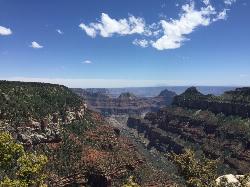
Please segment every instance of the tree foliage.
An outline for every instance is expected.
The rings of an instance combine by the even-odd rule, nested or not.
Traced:
[[[186,152],[180,155],[173,153],[170,156],[171,159],[177,166],[180,174],[185,178],[187,186],[194,187],[200,187],[215,186],[215,181],[217,177],[216,173],[217,167],[217,161],[210,160],[204,157],[203,156],[200,160],[195,158],[195,154],[194,152],[190,150],[186,150]]]
[[[250,179],[250,175],[248,174],[238,177],[236,177],[238,181],[237,183],[231,183],[224,177],[222,177],[218,184],[216,181],[217,177],[218,179],[217,168],[218,163],[216,160],[212,160],[208,159],[203,156],[199,159],[196,158],[194,151],[190,150],[186,150],[184,154],[178,155],[174,153],[169,154],[170,159],[177,165],[179,173],[183,176],[185,180],[188,187],[247,187],[249,184]]]
[[[122,187],[141,187],[133,180],[135,180],[133,176],[130,176],[127,181]]]
[[[21,144],[16,143],[12,136],[8,133],[4,132],[0,132],[0,186],[16,187],[17,186],[23,187],[30,186],[44,186],[44,181],[46,177],[43,171],[44,167],[47,162],[47,157],[43,155],[38,155],[35,153],[30,153],[26,152]]]
[[[0,81],[0,120],[5,119],[9,120],[14,123],[23,122],[31,117],[37,119],[41,119],[48,116],[50,114],[57,112],[64,116],[67,108],[76,108],[80,106],[82,102],[82,99],[71,91],[70,89],[64,86],[45,83],[30,83],[20,82]]]

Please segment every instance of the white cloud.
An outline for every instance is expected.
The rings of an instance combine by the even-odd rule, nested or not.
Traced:
[[[203,3],[206,5],[210,5],[210,0],[203,0]]]
[[[227,5],[231,5],[237,1],[235,0],[224,0],[224,3]]]
[[[85,31],[87,35],[93,38],[95,38],[97,33],[95,29],[88,26],[83,23],[82,22],[79,26],[81,29]]]
[[[111,37],[116,34],[117,35],[127,35],[138,34],[142,36],[142,39],[134,39],[132,43],[135,45],[145,48],[146,47],[151,46],[159,50],[175,49],[181,47],[185,41],[189,40],[188,35],[195,31],[198,27],[207,26],[214,22],[221,20],[225,20],[227,17],[227,13],[229,10],[229,6],[237,0],[223,0],[226,6],[222,9],[216,10],[212,5],[209,0],[202,0],[203,4],[199,9],[196,10],[194,0],[190,0],[190,3],[185,4],[181,7],[181,11],[179,14],[179,18],[175,19],[167,19],[165,15],[161,16],[161,21],[149,24],[146,24],[143,18],[137,18],[131,15],[126,19],[121,19],[119,20],[110,18],[108,14],[102,13],[101,20],[94,23],[86,24],[82,23],[78,26],[90,37],[94,38],[98,35],[105,37]]]
[[[39,49],[44,47],[38,43],[34,41],[33,41],[30,46],[31,47],[35,49]]]
[[[59,29],[58,29],[55,31],[61,35],[63,34],[63,31]]]
[[[85,64],[91,64],[93,62],[89,60],[86,60],[80,63]]]
[[[167,21],[165,20],[161,20],[160,22],[164,31],[164,35],[152,43],[153,47],[159,50],[169,49],[173,49],[181,47],[182,43],[187,40],[188,40],[185,36],[191,33],[199,26],[208,26],[212,21],[210,17],[216,14],[216,12],[214,8],[210,5],[203,7],[199,10],[195,10],[194,1],[189,4],[183,5],[182,8],[183,13],[180,15],[180,19]]]
[[[141,34],[145,31],[145,24],[144,19],[140,18],[137,18],[131,15],[126,19],[122,19],[118,20],[110,18],[108,14],[102,13],[100,21],[95,23],[91,23],[88,25],[82,23],[78,26],[87,33],[86,34],[94,38],[98,34],[103,37],[110,37],[114,35],[115,34],[122,35]]]
[[[140,40],[139,39],[135,39],[132,43],[137,46],[141,46],[139,47],[145,48],[149,46],[149,42],[148,41],[144,39]]]
[[[11,35],[12,33],[11,29],[9,28],[5,28],[7,27],[0,26],[0,35],[6,36],[7,35]]]
[[[218,20],[225,20],[227,17],[227,13],[228,9],[226,9],[222,10],[222,11],[218,13],[217,17],[213,19],[214,22]]]
[[[155,36],[155,37],[159,35],[162,31],[162,29],[161,29],[159,24],[158,23],[154,23],[146,27],[145,32],[145,34],[143,35],[148,36]],[[165,17],[164,15],[163,17]]]

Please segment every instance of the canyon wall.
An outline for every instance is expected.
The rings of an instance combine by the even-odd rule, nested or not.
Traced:
[[[205,156],[212,159],[219,159],[223,165],[233,171],[242,174],[250,172],[250,120],[247,118],[249,110],[249,106],[247,102],[249,98],[249,89],[244,88],[229,92],[227,92],[221,96],[204,95],[200,93],[194,88],[192,87],[182,94],[174,98],[173,105],[159,110],[158,112],[153,112],[146,114],[145,118],[129,117],[127,125],[131,128],[137,129],[138,132],[143,134],[149,141],[148,148],[152,146],[160,151],[165,152],[173,151],[178,154],[183,152],[185,148],[190,148],[198,151],[202,151]]]
[[[176,94],[173,92],[167,90],[163,90],[158,96],[154,97],[140,97],[136,96],[133,94],[128,92],[122,93],[119,97],[115,98],[111,97],[105,92],[91,92],[91,90],[87,89],[88,90],[80,89],[73,89],[73,91],[83,98],[91,109],[100,112],[104,115],[140,115],[147,112],[156,111],[160,108],[164,107],[171,104],[173,99]]]
[[[226,115],[238,115],[242,117],[250,117],[250,97],[249,99],[250,92],[250,88],[238,88],[234,91],[229,91],[220,96],[206,95],[204,95],[197,91],[197,89],[193,87],[192,87],[188,89],[183,93],[184,94],[179,95],[174,98],[173,105],[189,108],[196,109],[207,110],[211,111],[215,113],[222,113]]]

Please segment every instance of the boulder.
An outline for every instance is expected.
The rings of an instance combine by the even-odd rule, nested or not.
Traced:
[[[221,176],[216,179],[216,184],[218,185],[224,180],[225,180],[230,184],[235,186],[236,187],[241,187],[240,182],[239,178],[240,179],[243,179],[244,177],[244,175],[238,175],[229,174]],[[248,181],[245,187],[250,187],[250,179],[249,182]]]

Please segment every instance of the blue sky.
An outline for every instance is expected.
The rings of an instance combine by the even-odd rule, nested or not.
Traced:
[[[143,86],[186,85],[250,86],[250,2],[246,0],[153,0],[129,0],[123,1],[119,0],[76,0],[72,1],[66,0],[0,0],[0,79],[49,82],[62,84],[72,87],[120,87]]]

